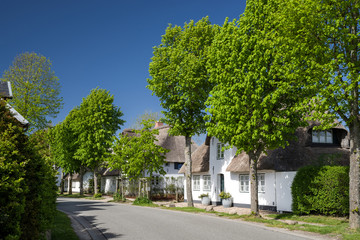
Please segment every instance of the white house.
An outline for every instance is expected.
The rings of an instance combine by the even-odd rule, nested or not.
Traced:
[[[343,165],[349,165],[349,141],[346,129],[342,125],[326,131],[313,131],[312,129],[316,124],[311,122],[308,128],[300,128],[296,130],[297,141],[291,141],[288,147],[269,151],[267,156],[262,155],[258,164],[258,186],[259,208],[277,211],[291,211],[292,198],[291,193],[291,185],[297,170],[303,166],[313,164],[325,164],[329,163]],[[208,193],[214,206],[222,203],[218,195],[222,191],[229,192],[232,196],[234,206],[243,207],[250,207],[249,157],[246,153],[236,154],[236,148],[231,148],[222,152],[223,143],[213,137],[207,139],[204,144],[197,149],[192,156],[193,164],[192,191],[194,200],[200,202],[199,195],[203,193]],[[178,172],[185,173],[185,166]]]

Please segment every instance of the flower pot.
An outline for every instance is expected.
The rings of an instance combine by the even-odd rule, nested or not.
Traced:
[[[201,203],[203,204],[201,205],[210,205],[210,198],[208,197],[202,197]]]
[[[222,199],[222,204],[224,208],[228,208],[232,206],[232,199],[230,198],[226,199]]]

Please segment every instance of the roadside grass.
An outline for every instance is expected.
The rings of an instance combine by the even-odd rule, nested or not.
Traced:
[[[86,196],[85,195],[81,195],[77,193],[73,194],[70,194],[72,195],[66,194],[58,194],[58,197],[74,198],[85,198]]]
[[[220,217],[223,217],[231,219],[241,219],[245,221],[261,223],[269,227],[285,228],[293,231],[296,230],[316,233],[324,235],[328,235],[332,237],[340,237],[345,240],[356,240],[360,239],[360,230],[356,231],[349,228],[349,224],[348,219],[342,218],[323,216],[316,215],[300,216],[293,214],[272,214],[266,215],[266,218],[262,218],[256,217],[252,215],[246,215],[230,214],[221,212],[211,211],[194,207],[164,207],[164,208],[172,210],[194,213],[205,213],[214,214]],[[291,220],[291,222],[287,222],[284,220]]]
[[[85,199],[94,200],[102,200],[106,198],[102,197],[99,197],[87,196],[82,197]]]
[[[53,225],[51,229],[51,239],[54,240],[64,240],[62,239],[71,240],[77,240],[79,239],[71,226],[71,221],[66,214],[60,211],[56,211],[56,212]]]

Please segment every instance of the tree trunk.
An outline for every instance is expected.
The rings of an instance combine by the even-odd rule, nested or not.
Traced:
[[[257,166],[257,162],[258,158],[255,155],[255,154],[250,153],[249,155],[250,167],[250,171],[249,175],[251,187],[251,213],[257,216],[259,215],[258,196],[258,191]]]
[[[93,179],[94,183],[94,194],[97,194],[98,192],[98,185],[97,172],[97,168],[94,168],[94,175],[93,177],[94,181]]]
[[[72,195],[72,173],[69,174],[68,183],[68,194],[71,195]]]
[[[349,197],[350,205],[349,218],[350,228],[355,229],[360,228],[360,216],[359,212],[360,204],[360,174],[359,170],[360,166],[360,125],[358,119],[354,119],[350,127],[350,167],[349,176],[350,180],[349,187]]]
[[[185,166],[186,172],[185,170],[186,186],[187,204],[188,207],[192,207],[194,206],[193,202],[192,191],[192,186],[191,182],[192,178],[192,170],[191,151],[191,137],[187,137],[186,135],[185,140]]]
[[[83,167],[80,167],[80,171],[79,175],[80,181],[80,195],[83,195],[84,194],[83,183],[84,169]]]

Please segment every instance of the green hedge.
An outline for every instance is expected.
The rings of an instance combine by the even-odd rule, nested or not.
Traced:
[[[56,208],[56,195],[55,172],[52,166],[40,152],[38,145],[38,141],[31,140],[24,132],[24,130],[17,120],[12,117],[4,102],[0,100],[0,202],[0,239],[42,239],[46,230],[50,228]]]
[[[344,216],[348,215],[349,209],[349,168],[342,166],[309,166],[299,169],[292,184],[292,209],[295,214],[314,214],[333,215]]]

